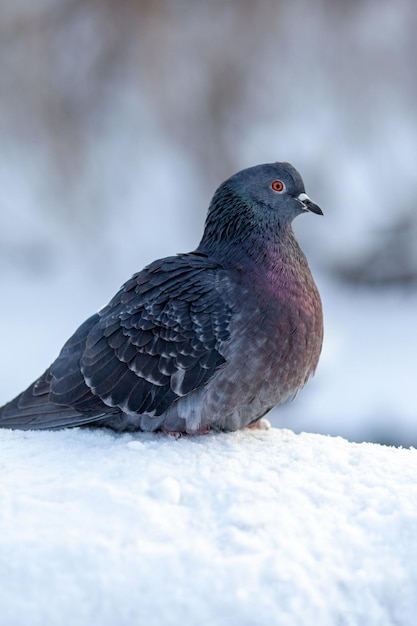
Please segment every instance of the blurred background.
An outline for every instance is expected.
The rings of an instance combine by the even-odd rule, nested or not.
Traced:
[[[280,160],[291,161],[303,175],[308,195],[325,210],[324,218],[306,214],[293,225],[322,293],[325,315],[325,346],[316,376],[295,400],[270,413],[274,426],[404,446],[417,446],[417,71],[417,11],[414,0],[316,0],[211,0],[2,0],[0,7],[0,405],[30,384],[53,361],[65,340],[86,317],[106,303],[125,280],[155,258],[193,249],[200,239],[208,203],[217,185],[237,170],[259,163]]]

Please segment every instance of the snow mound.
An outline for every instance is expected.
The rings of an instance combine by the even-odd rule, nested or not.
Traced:
[[[65,626],[266,625],[414,625],[417,612],[417,451],[385,447],[373,444],[353,444],[342,439],[278,430],[174,438],[151,434],[117,435],[107,431],[75,429],[57,432],[0,431],[0,626]]]

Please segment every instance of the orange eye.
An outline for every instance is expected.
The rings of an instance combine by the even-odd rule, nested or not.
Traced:
[[[279,192],[283,191],[284,187],[284,184],[280,180],[276,180],[272,182],[271,186],[274,191]]]

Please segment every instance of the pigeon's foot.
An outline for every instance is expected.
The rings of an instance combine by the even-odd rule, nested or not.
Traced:
[[[175,431],[165,430],[164,428],[163,433],[166,435],[176,440],[180,438],[184,435],[184,433]]]
[[[205,427],[196,431],[184,432],[173,431],[169,430],[163,429],[163,433],[166,435],[171,437],[175,439],[178,439],[183,436],[205,435],[210,433],[211,431],[210,427]]]
[[[268,430],[271,428],[271,424],[268,419],[264,418],[260,418],[260,419],[246,427],[247,429],[262,430]]]

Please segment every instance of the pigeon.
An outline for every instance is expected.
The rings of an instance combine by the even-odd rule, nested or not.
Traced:
[[[322,346],[323,324],[321,300],[306,259],[295,238],[291,225],[294,217],[306,212],[322,215],[322,211],[306,194],[303,181],[297,170],[288,163],[277,162],[247,168],[233,175],[219,186],[210,203],[201,242],[194,251],[154,261],[127,281],[106,306],[86,320],[65,344],[56,360],[29,388],[0,409],[0,427],[26,430],[49,429],[83,426],[107,427],[116,431],[161,431],[178,434],[199,434],[211,431],[234,431],[247,427],[262,427],[264,415],[300,390],[315,372]]]

